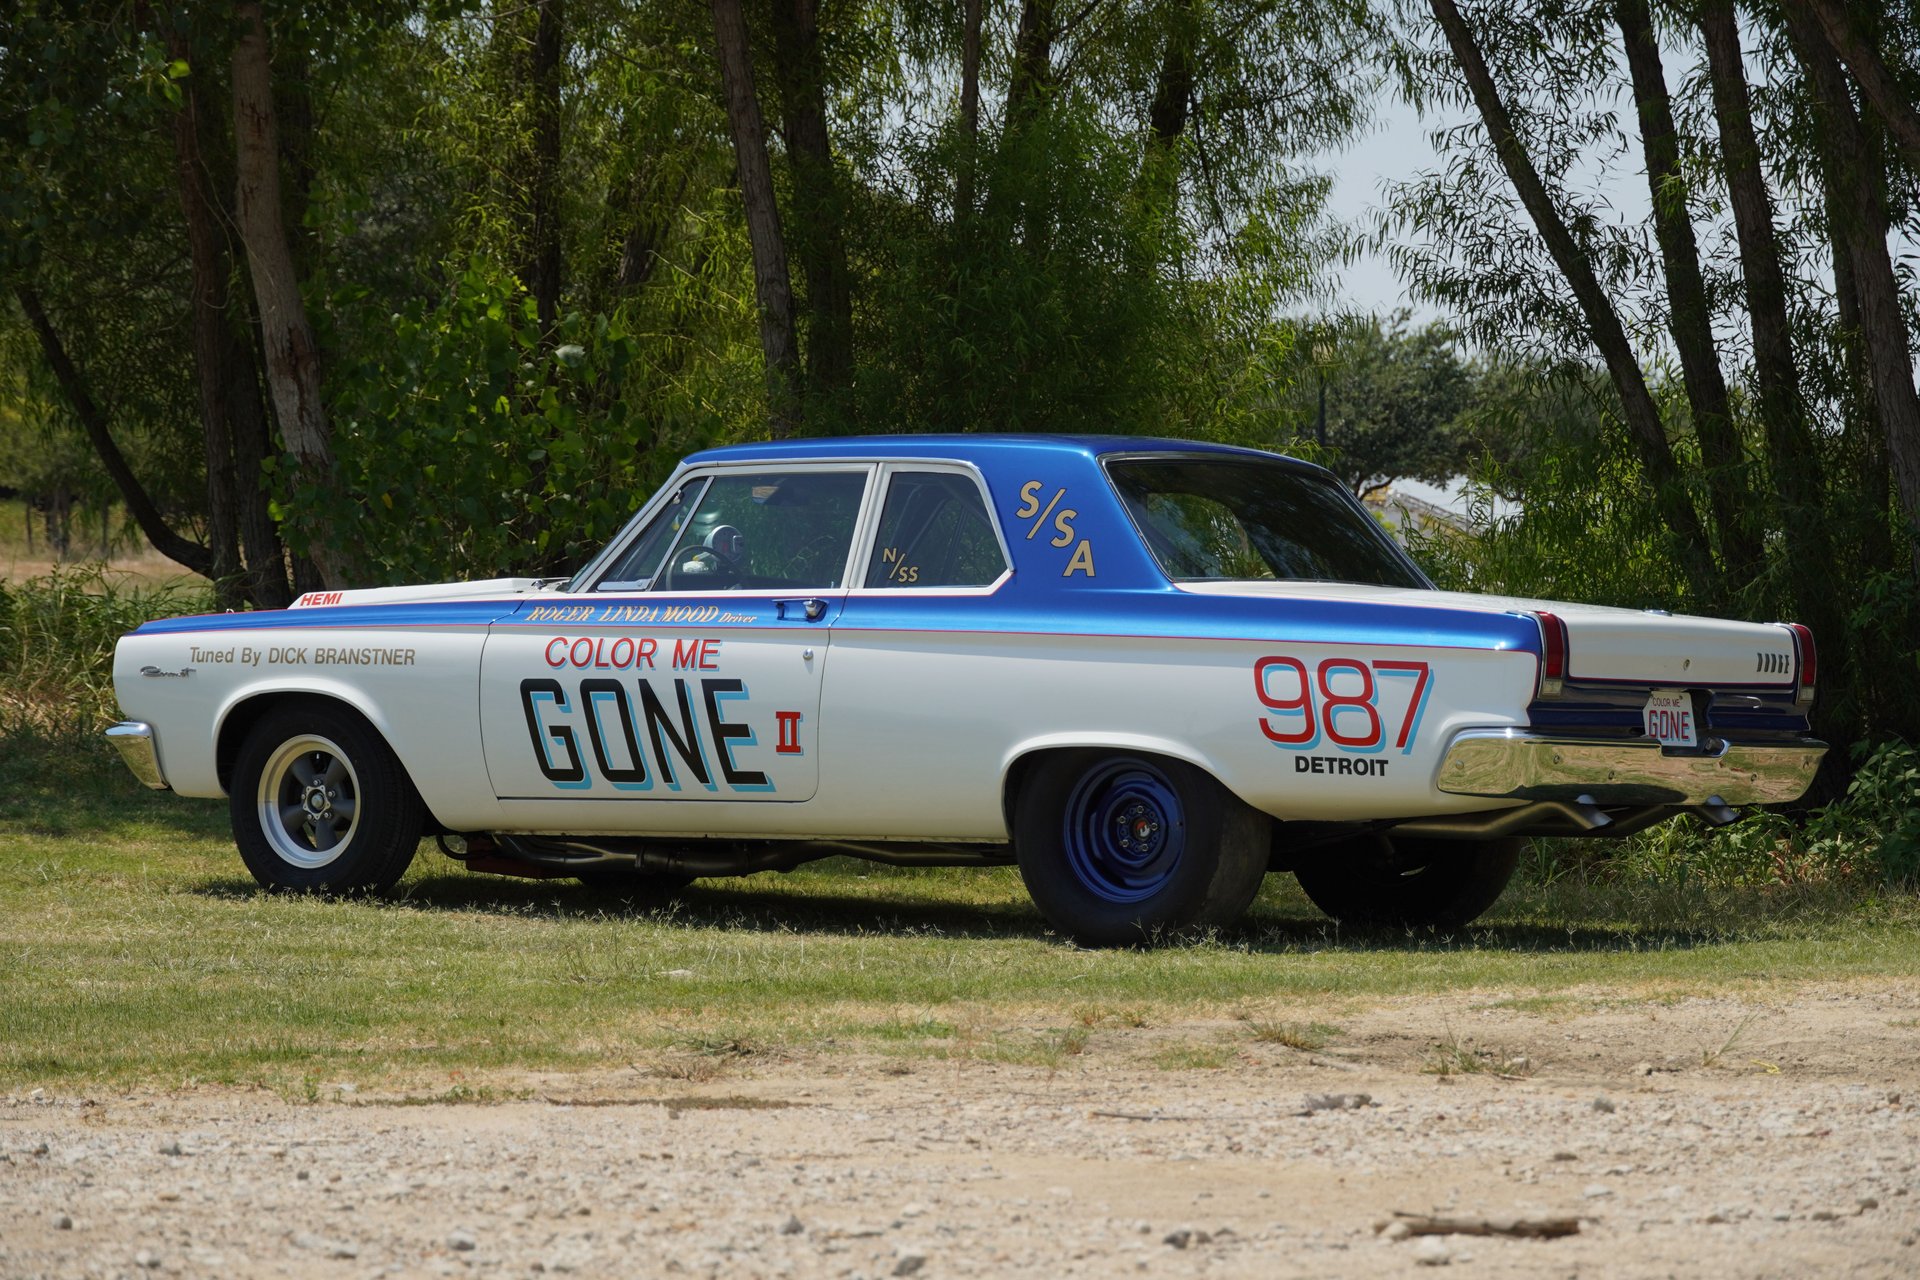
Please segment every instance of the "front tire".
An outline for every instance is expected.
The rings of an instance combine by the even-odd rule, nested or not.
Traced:
[[[249,732],[240,749],[228,793],[235,841],[245,865],[259,884],[268,890],[345,895],[387,892],[400,878],[410,863],[425,826],[426,810],[408,775],[383,738],[359,716],[344,708],[309,703],[272,710]]]
[[[1269,821],[1202,770],[1173,759],[1127,753],[1073,752],[1050,756],[1035,765],[1021,789],[1015,811],[1015,852],[1028,891],[1050,924],[1084,945],[1124,945],[1158,941],[1168,935],[1232,925],[1246,912],[1264,876],[1269,854]]]
[[[1458,929],[1468,924],[1494,905],[1514,873],[1525,839],[1454,840],[1376,835],[1342,842],[1314,852],[1313,860],[1294,872],[1304,892],[1323,912],[1347,925],[1364,927]]]

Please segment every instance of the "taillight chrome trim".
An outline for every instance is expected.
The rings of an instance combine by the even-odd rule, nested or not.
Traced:
[[[1553,698],[1561,695],[1567,675],[1570,650],[1568,629],[1564,620],[1557,615],[1547,611],[1535,610],[1530,613],[1540,627],[1542,648],[1536,691],[1537,698]]]
[[[1780,623],[1793,636],[1796,654],[1796,684],[1795,701],[1799,704],[1809,704],[1814,700],[1818,669],[1817,649],[1811,629],[1802,623]]]

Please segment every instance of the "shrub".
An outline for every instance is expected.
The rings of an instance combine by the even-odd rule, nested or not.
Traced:
[[[113,577],[98,565],[56,568],[49,574],[12,584],[0,583],[0,741],[15,743],[24,737],[67,741],[90,736],[118,715],[112,688],[112,660],[118,637],[152,618],[204,611],[212,607],[210,588],[203,586],[134,586]]]

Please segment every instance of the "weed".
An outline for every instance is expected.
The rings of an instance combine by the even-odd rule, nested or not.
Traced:
[[[1343,1032],[1341,1028],[1323,1023],[1305,1023],[1249,1018],[1247,1022],[1248,1033],[1255,1042],[1280,1045],[1303,1052],[1312,1052],[1323,1048]]]
[[[1470,1039],[1462,1039],[1449,1030],[1447,1037],[1431,1046],[1421,1068],[1423,1073],[1445,1077],[1480,1074],[1492,1074],[1508,1078],[1530,1076],[1533,1071],[1533,1060],[1527,1056],[1478,1045]]]
[[[1238,1059],[1238,1052],[1232,1045],[1216,1043],[1193,1043],[1189,1042],[1166,1047],[1159,1050],[1152,1057],[1153,1064],[1163,1070],[1219,1070],[1230,1066]]]
[[[1748,1014],[1733,1030],[1718,1048],[1702,1048],[1700,1058],[1701,1068],[1713,1068],[1721,1065],[1726,1056],[1735,1048],[1744,1037],[1747,1031],[1757,1018],[1759,1014]]]

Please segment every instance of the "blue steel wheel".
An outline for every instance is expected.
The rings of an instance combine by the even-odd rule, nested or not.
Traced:
[[[1086,945],[1154,943],[1193,931],[1230,926],[1243,913],[1259,886],[1268,862],[1271,821],[1239,800],[1205,772],[1175,759],[1135,754],[1072,751],[1047,754],[1027,767],[1014,804],[1014,851],[1030,894],[1052,927]]]
[[[1164,772],[1145,761],[1123,758],[1101,762],[1083,775],[1066,802],[1060,839],[1069,865],[1085,889],[1104,901],[1125,904],[1145,902],[1165,888],[1177,870],[1187,847],[1187,820],[1181,797]]]

